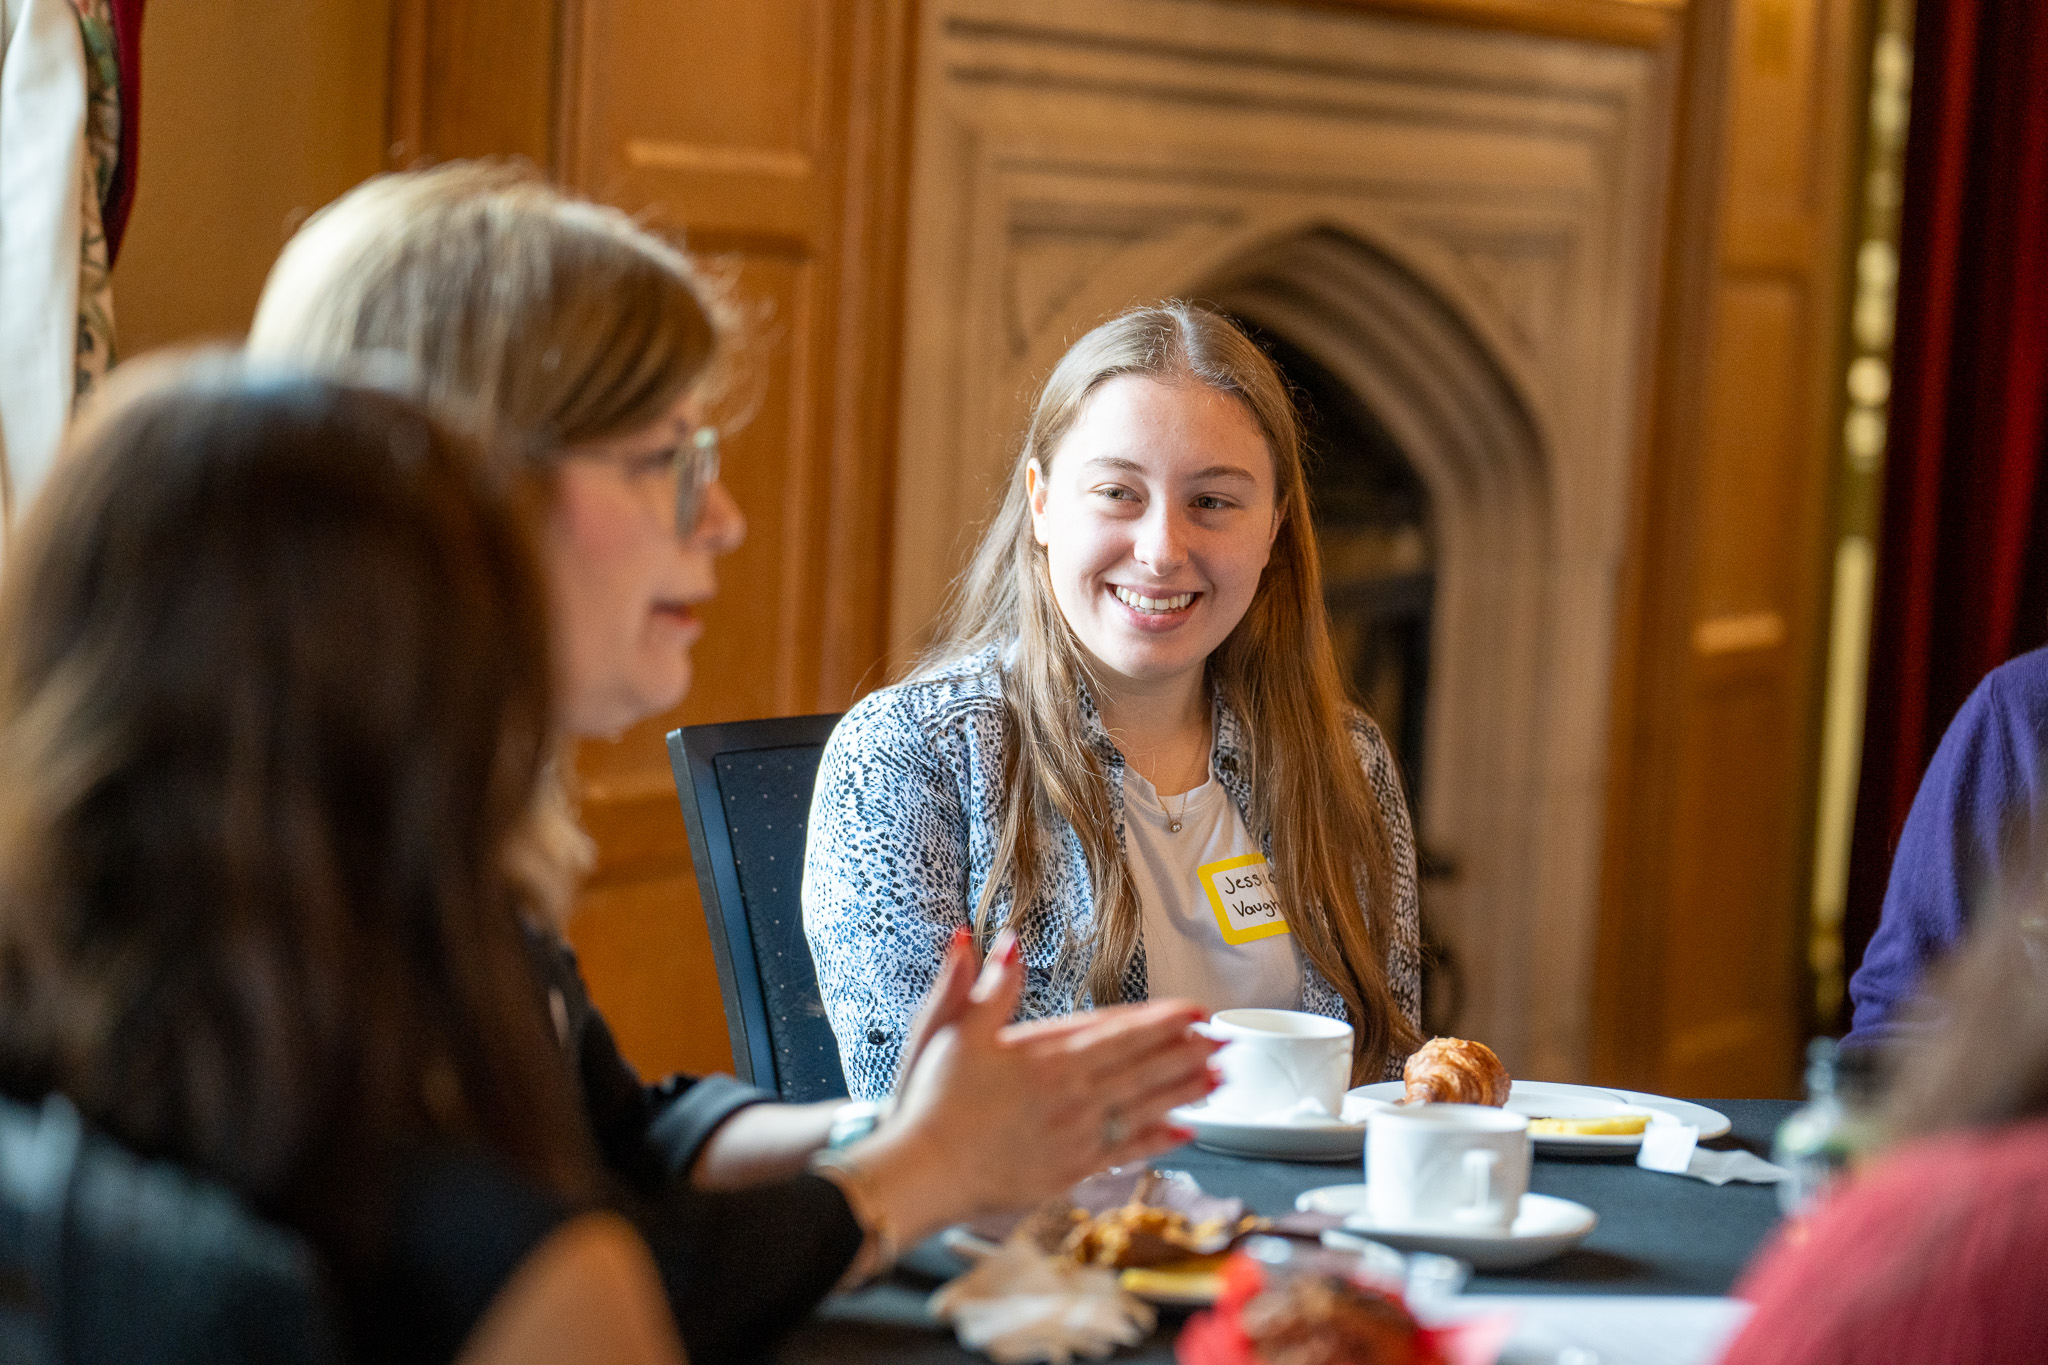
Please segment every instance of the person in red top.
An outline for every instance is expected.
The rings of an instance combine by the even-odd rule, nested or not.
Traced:
[[[1913,1361],[1918,1365],[1990,1365],[2048,1359],[2048,910],[2038,903],[2007,907],[1987,919],[1960,956],[1941,996],[1946,1022],[1905,1056],[1890,1104],[1890,1127],[1905,1140],[1809,1215],[1786,1225],[1736,1289],[1756,1310],[1724,1357],[1724,1365],[1827,1365],[1831,1362]]]

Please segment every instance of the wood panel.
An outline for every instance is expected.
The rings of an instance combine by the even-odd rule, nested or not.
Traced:
[[[141,124],[135,209],[113,277],[118,352],[124,359],[162,346],[238,338],[246,332],[268,270],[286,239],[306,215],[378,169],[384,153],[390,0],[210,0],[203,4],[157,4],[148,13],[142,47],[142,84],[148,90],[147,115]]]
[[[786,0],[737,7],[704,0],[518,0],[520,34],[497,33],[501,8],[475,0],[405,0],[398,42],[428,74],[399,78],[392,119],[403,160],[509,151],[534,158],[575,190],[622,207],[683,240],[719,280],[736,324],[735,364],[715,415],[726,428],[724,478],[750,521],[747,542],[720,565],[721,594],[703,610],[707,629],[694,654],[696,682],[684,706],[579,752],[584,818],[600,857],[570,930],[594,994],[632,1060],[647,1073],[731,1065],[721,1003],[662,735],[676,725],[841,709],[882,679],[899,317],[912,0],[850,6],[827,0]]]
[[[545,168],[553,158],[559,0],[392,0],[393,67],[390,103],[389,165],[396,167],[463,157],[517,155]]]
[[[1440,21],[1644,47],[1660,47],[1686,8],[1687,0],[1256,0],[1261,3],[1294,8],[1362,9]]]
[[[1596,999],[1595,1066],[1603,1079],[1684,1094],[1796,1094],[1798,1049],[1810,1025],[1800,962],[1810,851],[1826,597],[1828,498],[1857,58],[1855,0],[1699,0],[1689,17],[1690,56],[1657,426],[1643,483],[1626,623],[1634,645],[1623,654]]]

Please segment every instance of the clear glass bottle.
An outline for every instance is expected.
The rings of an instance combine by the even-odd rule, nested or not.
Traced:
[[[1776,1186],[1780,1205],[1788,1215],[1798,1213],[1816,1200],[1856,1162],[1877,1145],[1879,1135],[1873,1110],[1876,1086],[1876,1055],[1864,1049],[1842,1049],[1833,1038],[1819,1037],[1808,1044],[1807,1103],[1790,1115],[1777,1131],[1772,1160],[1791,1174]]]

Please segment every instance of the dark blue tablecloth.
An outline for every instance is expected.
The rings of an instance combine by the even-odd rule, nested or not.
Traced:
[[[1583,1203],[1598,1212],[1600,1224],[1584,1244],[1570,1254],[1529,1270],[1476,1277],[1466,1293],[1725,1295],[1778,1218],[1775,1191],[1769,1186],[1734,1184],[1716,1187],[1692,1179],[1643,1171],[1627,1160],[1539,1158],[1532,1169],[1531,1190]],[[913,1254],[895,1276],[862,1292],[833,1300],[790,1338],[777,1357],[784,1362],[864,1361],[953,1362],[977,1360],[927,1317],[922,1306],[931,1289],[955,1267],[949,1255],[930,1245]],[[1206,1190],[1244,1197],[1259,1214],[1290,1212],[1295,1196],[1310,1187],[1359,1181],[1362,1171],[1349,1165],[1256,1161],[1214,1154],[1188,1146],[1154,1163],[1193,1172]],[[1734,1132],[1709,1146],[1740,1147],[1768,1157],[1771,1135],[1794,1104],[1775,1100],[1702,1100],[1730,1117]],[[1117,1361],[1171,1361],[1171,1340],[1182,1319],[1167,1316],[1153,1340]]]

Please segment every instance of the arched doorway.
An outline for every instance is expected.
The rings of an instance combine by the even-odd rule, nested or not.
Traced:
[[[1357,694],[1379,720],[1402,761],[1416,815],[1426,930],[1433,941],[1424,1008],[1432,1027],[1466,1029],[1517,1049],[1530,994],[1542,988],[1528,970],[1545,911],[1528,892],[1540,878],[1545,832],[1539,812],[1547,702],[1544,615],[1552,598],[1548,478],[1536,422],[1481,338],[1423,281],[1384,251],[1334,227],[1313,227],[1261,245],[1216,271],[1192,293],[1249,324],[1304,397],[1315,460],[1311,475],[1334,627]]]

